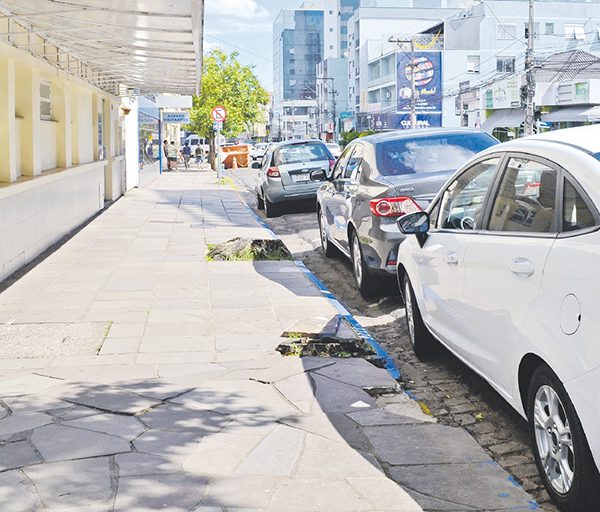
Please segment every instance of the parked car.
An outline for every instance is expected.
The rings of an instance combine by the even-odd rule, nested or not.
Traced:
[[[356,284],[363,295],[369,296],[380,284],[378,277],[394,275],[396,271],[396,258],[398,247],[405,237],[398,228],[395,221],[399,216],[425,208],[451,174],[478,152],[499,142],[483,131],[471,129],[424,129],[398,131],[374,135],[355,140],[345,148],[333,171],[317,194],[317,210],[323,251],[328,257],[338,250],[352,260]],[[313,178],[323,179],[322,174],[314,173]]]
[[[311,180],[311,173],[316,170],[327,172],[333,167],[335,160],[323,142],[319,140],[296,140],[270,145],[256,179],[255,188],[259,209],[264,209],[267,217],[280,216],[283,204],[290,201],[310,199],[315,197],[321,183]]]
[[[250,155],[253,161],[258,161],[262,160],[266,152],[268,147],[268,143],[259,143],[255,144],[250,153]]]
[[[341,157],[341,151],[342,153],[341,147],[336,143],[326,143],[327,148],[328,148],[335,159],[339,158],[340,155]]]
[[[397,220],[402,231],[413,236],[400,246],[397,271],[405,302],[408,332],[415,353],[422,358],[431,355],[439,341],[485,379],[527,420],[537,466],[549,495],[565,511],[596,511],[600,502],[600,317],[598,313],[600,276],[600,125],[551,132],[494,146],[464,165],[440,192],[427,211],[414,213]],[[524,187],[522,183],[537,183],[536,187]]]

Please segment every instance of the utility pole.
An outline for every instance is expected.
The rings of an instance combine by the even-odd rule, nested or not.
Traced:
[[[409,39],[398,39],[391,36],[388,41],[397,43],[404,53],[406,54],[401,44],[407,43],[411,44],[410,64],[411,74],[411,87],[410,110],[410,116],[411,128],[415,129],[417,125],[417,117],[416,113],[417,99],[417,95],[415,77],[415,37],[413,36]]]
[[[534,121],[534,105],[535,85],[534,70],[533,72],[534,62],[534,0],[529,0],[528,36],[528,41],[525,65],[526,75],[526,111],[524,127],[525,136],[533,135]]]

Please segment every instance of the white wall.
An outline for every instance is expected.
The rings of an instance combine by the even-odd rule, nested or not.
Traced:
[[[0,281],[4,279],[37,256],[54,243],[98,212],[104,205],[104,162],[96,162],[41,176],[35,179],[0,188],[0,241]]]
[[[79,159],[80,163],[87,163],[94,161],[94,151],[95,123],[92,119],[92,113],[93,109],[92,100],[92,94],[86,90],[79,90],[77,95],[78,101],[78,110],[79,152]]]
[[[41,121],[41,137],[39,141],[41,147],[42,171],[57,168],[57,139],[56,137],[57,123],[53,121]]]

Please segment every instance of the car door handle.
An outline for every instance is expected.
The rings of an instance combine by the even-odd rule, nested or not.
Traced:
[[[457,265],[459,261],[458,256],[454,251],[448,251],[444,257],[445,264],[446,263],[450,265]]]
[[[532,276],[535,272],[535,268],[532,262],[525,258],[516,258],[511,262],[510,267],[511,272],[517,275],[528,277]]]

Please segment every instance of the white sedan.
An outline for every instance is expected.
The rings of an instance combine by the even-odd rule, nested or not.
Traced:
[[[402,232],[414,235],[401,244],[398,256],[398,277],[406,306],[406,316],[410,340],[417,355],[424,358],[433,354],[439,341],[483,377],[527,420],[537,465],[548,492],[562,510],[583,512],[600,510],[600,262],[600,125],[551,132],[498,145],[479,154],[452,177],[428,209],[397,220]]]

